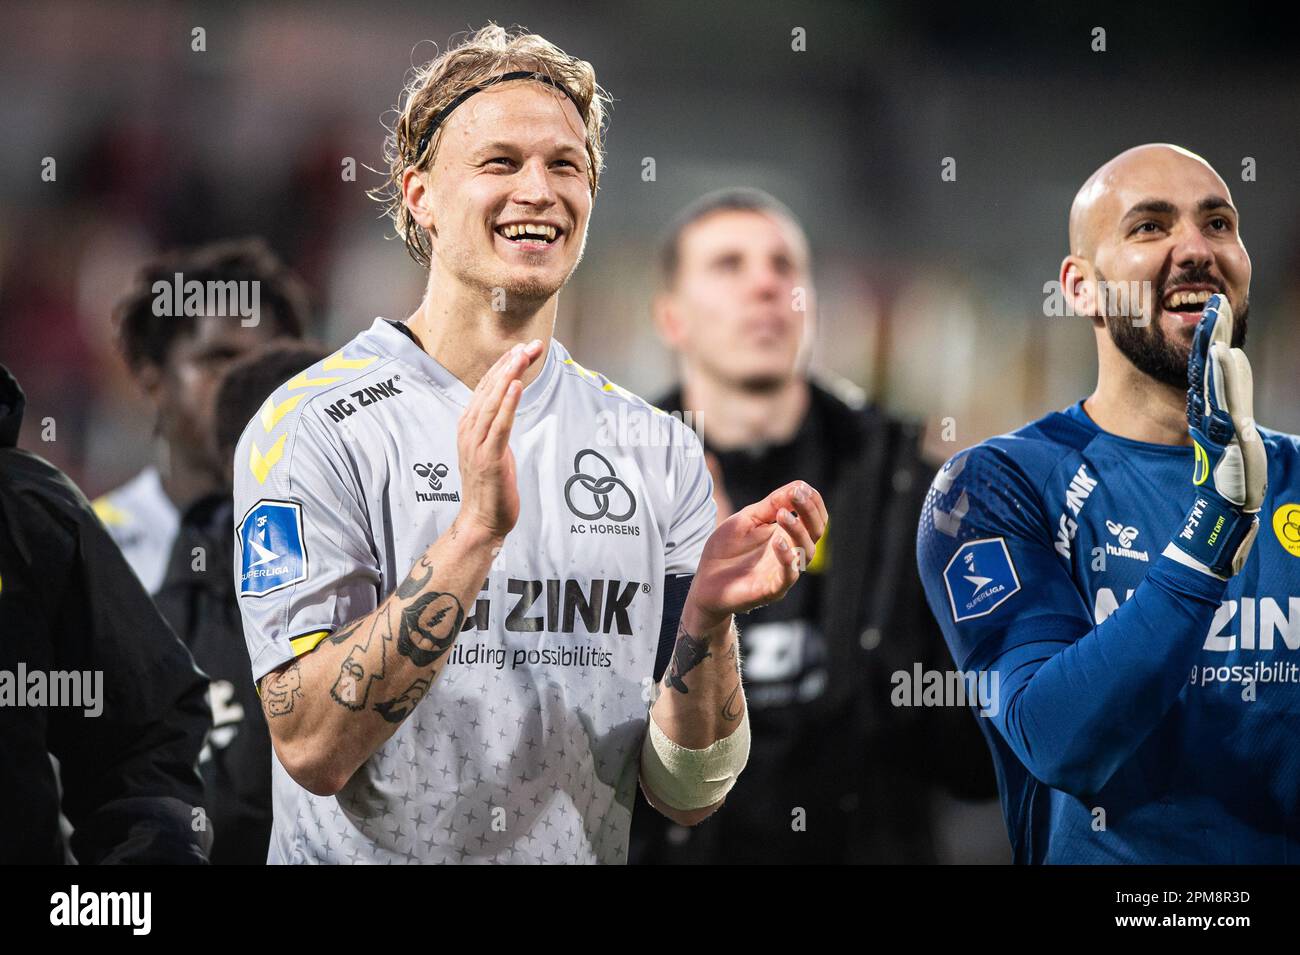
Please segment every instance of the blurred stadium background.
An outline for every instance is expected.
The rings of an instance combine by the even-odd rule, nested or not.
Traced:
[[[151,422],[113,350],[110,308],[144,258],[162,247],[262,233],[310,284],[321,338],[337,346],[380,315],[404,318],[418,301],[423,279],[363,192],[379,181],[381,117],[395,101],[408,65],[428,59],[453,34],[486,22],[523,23],[591,61],[614,98],[607,164],[584,263],[562,296],[560,336],[582,360],[636,391],[652,394],[670,380],[672,365],[649,324],[655,240],[672,212],[707,189],[742,183],[769,189],[802,216],[814,246],[820,317],[815,361],[860,383],[887,405],[932,420],[954,417],[957,441],[934,448],[942,456],[1087,392],[1095,375],[1090,331],[1080,319],[1044,317],[1043,283],[1053,280],[1065,245],[1065,214],[1074,191],[1090,171],[1121,148],[1145,141],[1176,141],[1204,154],[1231,183],[1255,269],[1250,349],[1260,383],[1259,418],[1276,427],[1300,431],[1297,255],[1300,76],[1290,43],[1240,3],[1226,24],[1216,3],[1181,4],[1174,11],[971,8],[943,13],[860,3],[725,3],[643,0],[597,11],[578,5],[463,2],[374,4],[47,2],[5,4],[0,23],[0,351],[30,394],[26,445],[36,447],[42,417],[54,417],[58,438],[40,449],[94,495],[133,475],[146,453]],[[1090,51],[1092,26],[1107,28],[1107,52]],[[1257,160],[1258,181],[1240,182],[1243,157]],[[191,29],[206,29],[207,52],[191,52]],[[940,181],[942,158],[956,159],[956,182]],[[807,30],[807,52],[790,50],[795,26]],[[343,157],[357,160],[357,181],[342,181]],[[56,159],[57,181],[41,181],[41,162]],[[645,157],[655,159],[656,181],[642,181]]]
[[[671,381],[672,364],[649,323],[656,238],[674,210],[707,190],[741,183],[768,189],[801,216],[812,239],[820,310],[814,363],[855,380],[880,402],[935,423],[952,416],[957,440],[932,445],[937,458],[1087,394],[1096,371],[1086,320],[1044,317],[1044,291],[1064,254],[1066,213],[1075,189],[1092,170],[1121,149],[1146,141],[1174,141],[1206,155],[1232,186],[1255,269],[1250,343],[1260,419],[1271,426],[1300,431],[1297,252],[1300,71],[1286,33],[1244,4],[1185,3],[1165,11],[1131,5],[1006,8],[986,3],[943,12],[906,4],[640,1],[605,7],[552,3],[126,3],[49,0],[5,3],[0,21],[0,354],[30,395],[24,444],[57,463],[93,497],[135,474],[148,455],[152,418],[114,350],[109,310],[140,264],[155,250],[258,233],[297,269],[313,291],[317,338],[339,346],[379,314],[401,319],[417,304],[424,280],[364,193],[380,181],[381,118],[394,103],[408,67],[431,58],[451,35],[492,21],[523,24],[591,62],[614,98],[607,164],[584,263],[561,298],[560,337],[581,361],[650,396]],[[1106,28],[1107,52],[1091,51],[1091,29]],[[943,158],[956,159],[956,182],[940,180]],[[190,50],[194,27],[206,30],[206,52]],[[806,53],[790,49],[794,28],[806,29]],[[57,180],[41,181],[43,158],[56,159]],[[55,420],[57,441],[41,442],[41,421]],[[1245,157],[1256,161],[1257,182],[1240,180]],[[345,156],[357,160],[357,181],[341,177]],[[644,158],[655,159],[656,181],[642,181]]]

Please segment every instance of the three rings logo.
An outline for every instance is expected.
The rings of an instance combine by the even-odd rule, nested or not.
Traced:
[[[1289,503],[1279,506],[1273,515],[1272,524],[1276,537],[1283,548],[1293,556],[1300,557],[1300,504]]]
[[[459,492],[443,492],[443,480],[449,473],[449,469],[445,464],[417,463],[412,467],[416,474],[426,479],[432,492],[417,490],[416,495],[418,501],[436,501],[459,502],[460,498]]]
[[[564,491],[566,504],[574,515],[586,521],[598,521],[604,518],[622,525],[636,513],[637,503],[631,490],[625,482],[618,478],[612,465],[604,456],[592,449],[585,449],[578,452],[574,460],[574,474],[566,481]],[[638,533],[639,529],[632,528],[627,530],[618,529],[615,533]],[[578,524],[575,532],[586,533],[585,528]]]

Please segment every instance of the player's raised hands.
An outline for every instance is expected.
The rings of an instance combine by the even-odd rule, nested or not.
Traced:
[[[779,600],[787,593],[814,556],[816,545],[824,533],[828,517],[821,495],[805,482],[795,481],[769,494],[765,499],[743,508],[721,523],[706,542],[690,593],[695,610],[717,620]]]
[[[517,522],[520,508],[514,457],[509,446],[509,439],[523,386],[522,378],[526,371],[543,353],[543,343],[536,339],[526,344],[517,344],[506,351],[480,380],[459,423],[457,440],[462,492],[462,506],[458,520],[466,520],[495,538],[504,538]]]
[[[1232,310],[1225,296],[1216,294],[1207,301],[1196,330],[1189,360],[1189,384],[1188,405],[1189,429],[1197,446],[1195,483],[1202,484],[1211,478],[1215,490],[1228,501],[1252,513],[1260,509],[1267,487],[1267,456],[1253,417],[1253,383],[1251,366],[1243,350],[1231,347],[1234,320]]]
[[[1267,489],[1267,455],[1253,417],[1253,387],[1250,363],[1241,349],[1230,347],[1233,339],[1233,313],[1225,295],[1216,294],[1209,297],[1194,335],[1188,363],[1188,426],[1194,449],[1193,485],[1196,495],[1191,511],[1166,553],[1194,567],[1225,579],[1242,570],[1260,526],[1257,516]],[[1192,560],[1179,559],[1179,551]]]

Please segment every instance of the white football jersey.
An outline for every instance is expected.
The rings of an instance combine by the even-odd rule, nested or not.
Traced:
[[[95,500],[91,506],[148,592],[153,596],[161,588],[172,548],[179,530],[180,514],[162,487],[160,473],[151,464],[125,484]]]
[[[677,420],[578,364],[553,340],[539,376],[523,390],[511,438],[521,499],[520,514],[429,694],[335,797],[317,797],[297,785],[276,761],[270,862],[624,862],[662,615],[665,577],[693,574],[715,518],[711,482],[697,437]],[[456,426],[472,392],[427,354],[397,324],[379,319],[349,344],[276,390],[244,432],[236,453],[236,580],[254,679],[316,646],[325,634],[375,609],[449,525],[461,507]]]

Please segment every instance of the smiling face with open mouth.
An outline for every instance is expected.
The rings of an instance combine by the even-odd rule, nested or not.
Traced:
[[[576,108],[563,94],[535,82],[514,82],[483,91],[462,105],[447,121],[428,181],[431,194],[433,268],[444,270],[462,284],[490,296],[504,291],[506,312],[535,309],[557,293],[580,262],[592,205],[584,125]]]
[[[1164,383],[1185,389],[1187,361],[1194,331],[1206,301],[1215,292],[1226,295],[1234,310],[1234,344],[1241,346],[1246,333],[1251,263],[1238,230],[1238,215],[1225,182],[1201,158],[1175,147],[1155,145],[1129,151],[1107,165],[1083,188],[1075,208],[1084,207],[1079,222],[1072,217],[1071,229],[1091,257],[1099,287],[1100,308],[1113,342],[1139,370]]]

